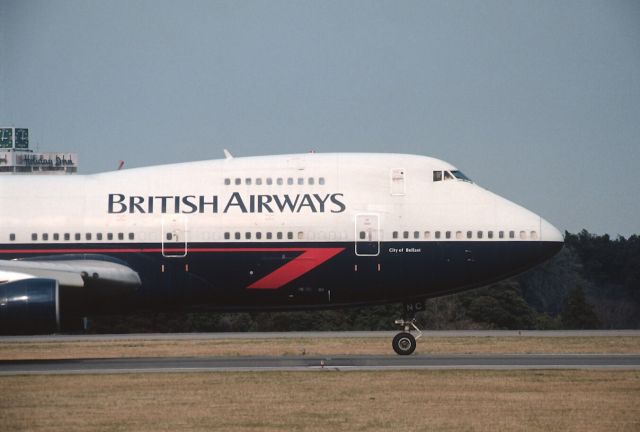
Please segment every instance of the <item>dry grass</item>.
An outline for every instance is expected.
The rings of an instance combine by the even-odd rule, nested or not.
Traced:
[[[4,431],[24,430],[41,431],[198,431],[213,430],[236,431],[363,431],[617,431],[640,431],[640,371],[416,371],[394,372],[324,372],[292,372],[47,376],[0,377],[0,428]]]
[[[124,357],[236,356],[257,355],[281,356],[286,355],[328,355],[393,354],[389,338],[361,338],[357,339],[337,338],[300,338],[302,339],[204,340],[137,340],[62,342],[0,342],[0,360],[19,359],[111,358]],[[538,353],[542,354],[561,353],[575,353],[640,354],[640,337],[626,336],[605,337],[449,337],[423,338],[418,341],[417,353],[430,354],[452,354],[475,353],[515,354]]]

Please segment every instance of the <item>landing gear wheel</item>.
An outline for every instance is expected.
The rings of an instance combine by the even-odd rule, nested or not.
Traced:
[[[392,342],[392,346],[395,352],[399,355],[410,355],[415,351],[416,347],[416,340],[413,335],[407,332],[401,332],[394,337]]]

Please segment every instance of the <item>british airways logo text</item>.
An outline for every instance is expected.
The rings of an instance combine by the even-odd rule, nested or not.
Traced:
[[[222,200],[216,195],[206,196],[202,195],[156,196],[142,196],[119,194],[109,194],[108,201],[108,213],[112,214],[133,213],[147,214],[160,213],[178,214],[213,213],[299,213],[303,212],[318,213],[330,212],[339,213],[345,211],[346,207],[342,200],[344,195],[340,193],[329,194],[263,195],[248,195],[244,196],[235,191],[228,199]]]

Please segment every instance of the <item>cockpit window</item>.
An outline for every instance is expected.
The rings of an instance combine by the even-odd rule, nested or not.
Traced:
[[[473,182],[469,178],[460,171],[456,170],[450,171],[445,170],[443,171],[433,171],[433,181],[436,182],[445,180],[459,180],[469,182]]]
[[[455,170],[451,172],[457,179],[465,181],[471,182],[471,179],[469,178],[459,170]]]

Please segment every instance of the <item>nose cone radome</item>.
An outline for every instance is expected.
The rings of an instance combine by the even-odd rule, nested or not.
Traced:
[[[547,257],[551,257],[561,250],[564,244],[564,237],[562,233],[555,227],[546,220],[541,218],[540,222],[541,240],[542,245],[544,249],[544,253]]]
[[[558,229],[552,225],[547,221],[541,217],[540,227],[541,235],[541,240],[545,242],[555,242],[564,243],[564,237],[562,233]]]

